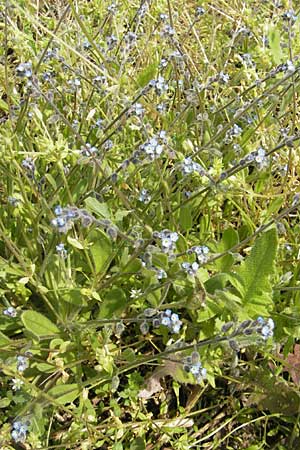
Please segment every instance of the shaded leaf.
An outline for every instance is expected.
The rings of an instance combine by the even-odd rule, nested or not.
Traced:
[[[134,439],[130,446],[130,450],[145,450],[146,447],[145,446],[144,440],[140,437],[138,437]]]

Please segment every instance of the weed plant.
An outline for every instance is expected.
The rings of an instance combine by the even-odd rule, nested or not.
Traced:
[[[0,133],[0,374],[0,449],[75,449],[150,450],[299,448],[300,381],[299,212],[299,156],[300,23],[297,2],[262,0],[205,1],[163,0],[120,1],[94,0],[1,0]]]

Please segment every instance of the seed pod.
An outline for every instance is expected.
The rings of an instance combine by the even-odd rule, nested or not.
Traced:
[[[153,326],[153,327],[158,328],[161,324],[161,319],[159,318],[154,318],[152,322]]]
[[[111,386],[111,388],[112,392],[116,392],[119,386],[120,382],[120,380],[118,376],[116,375],[112,377]]]
[[[149,331],[149,326],[147,322],[145,321],[141,323],[140,326],[140,330],[143,335],[146,335]]]
[[[152,317],[157,314],[157,310],[153,308],[146,308],[143,313],[145,317],[150,318],[148,317]]]
[[[117,336],[121,336],[121,335],[124,331],[125,330],[125,326],[123,322],[118,322],[115,327],[115,333]]]
[[[192,352],[191,356],[192,364],[198,363],[200,359],[199,353],[197,351],[193,351],[195,352]]]
[[[226,323],[222,326],[221,331],[223,333],[225,333],[235,324],[231,321]]]
[[[114,241],[117,239],[118,233],[117,229],[115,227],[111,227],[107,229],[107,233],[110,238]]]

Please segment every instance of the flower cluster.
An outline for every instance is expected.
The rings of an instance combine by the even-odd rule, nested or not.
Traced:
[[[199,173],[202,176],[204,176],[206,172],[205,171],[203,167],[198,163],[193,161],[191,157],[186,157],[180,164],[180,165],[182,172],[183,175],[187,175],[195,172]]]
[[[153,235],[154,238],[159,238],[161,241],[161,245],[163,253],[172,254],[176,247],[175,244],[179,238],[178,233],[166,229],[159,232],[154,232]]]
[[[268,164],[269,161],[267,157],[266,158],[266,153],[264,149],[260,147],[257,151],[253,153],[254,159],[254,160],[257,164],[259,169],[260,170],[264,169]]]
[[[16,69],[16,74],[21,78],[31,78],[32,76],[32,63],[30,62],[25,62],[19,64]]]
[[[87,143],[85,145],[81,147],[80,154],[85,157],[89,157],[97,155],[98,151],[98,150],[95,146],[91,146],[91,144]]]
[[[164,38],[173,38],[175,35],[176,34],[174,29],[168,24],[166,24],[163,28],[160,34],[161,37]]]
[[[29,177],[33,177],[35,169],[35,164],[34,160],[30,157],[28,157],[22,160],[24,161],[21,162],[21,166],[25,169]]]
[[[225,143],[228,144],[235,138],[241,135],[242,131],[243,131],[241,127],[236,124],[234,124],[226,133],[225,139]]]
[[[296,21],[297,19],[297,15],[296,15],[294,10],[292,9],[285,11],[282,16],[283,20],[285,20],[289,22],[289,23],[293,25]]]
[[[9,204],[13,206],[13,207],[17,207],[18,205],[21,201],[21,200],[17,198],[12,196],[8,196],[7,199]]]
[[[56,216],[50,223],[61,233],[65,233],[72,228],[73,224],[76,220],[81,220],[82,226],[87,227],[91,225],[94,222],[94,218],[86,210],[80,209],[76,207],[69,207],[63,208],[59,205],[55,207],[54,212]]]
[[[168,89],[168,85],[165,80],[164,77],[160,76],[157,79],[153,80],[150,81],[149,86],[154,88],[157,95],[159,95],[159,96],[166,92]]]
[[[141,103],[136,103],[132,105],[128,111],[127,116],[132,116],[143,117],[145,110]]]
[[[206,246],[193,246],[192,248],[188,249],[186,253],[189,254],[196,254],[197,259],[200,264],[204,264],[207,262],[208,258],[207,256],[209,252],[209,248]]]
[[[144,143],[145,144],[140,145],[138,153],[140,154],[143,153],[152,161],[158,158],[162,153],[164,149],[164,147],[167,142],[166,132],[162,130],[156,135],[155,135]]]
[[[285,64],[283,66],[283,71],[287,73],[289,72],[291,73],[295,72],[296,69],[293,63],[291,62],[293,61],[287,60]]]
[[[157,268],[153,266],[150,268],[156,272],[156,276],[158,280],[160,280],[166,278],[167,278],[167,274],[165,270],[160,268]]]
[[[182,325],[182,321],[179,318],[178,314],[172,312],[172,310],[168,309],[159,313],[156,309],[150,308],[144,309],[143,315],[146,319],[140,324],[140,329],[143,334],[147,334],[149,330],[149,326],[147,322],[147,319],[152,321],[153,328],[157,328],[161,325],[165,326],[173,333],[179,333]]]
[[[249,319],[245,320],[236,327],[229,337],[229,343],[233,348],[238,345],[236,343],[232,338],[244,335],[249,336],[255,334],[257,334],[265,340],[273,336],[275,325],[273,319],[269,318],[265,319],[259,316],[256,320]],[[234,326],[234,322],[228,322],[223,325],[221,331],[225,333]]]
[[[106,37],[106,42],[108,49],[108,50],[112,50],[117,44],[118,40],[116,36],[113,34]]]
[[[198,383],[199,383],[204,379],[206,378],[207,372],[205,368],[203,368],[200,359],[199,353],[195,350],[191,355],[184,358],[183,362],[184,366],[183,367],[185,371],[192,374],[195,378]]]
[[[15,421],[12,426],[12,428],[11,435],[14,441],[17,442],[24,443],[26,440],[27,434],[29,429],[30,421],[20,420],[19,421]]]
[[[112,2],[107,8],[107,12],[113,15],[116,14],[117,10],[117,4],[116,2]]]
[[[153,319],[153,326],[158,328],[161,324],[169,328],[169,330],[173,333],[179,333],[180,329],[181,329],[182,321],[179,320],[179,318],[178,314],[172,312],[172,310],[168,309],[166,311],[160,312],[158,316]]]
[[[186,271],[188,274],[188,275],[192,276],[196,275],[197,271],[199,268],[199,264],[196,262],[191,263],[187,262],[183,262],[181,265],[182,269]]]
[[[77,92],[81,85],[81,81],[80,79],[75,77],[69,80],[68,81],[69,89],[70,87],[69,92],[73,92],[71,93]]]

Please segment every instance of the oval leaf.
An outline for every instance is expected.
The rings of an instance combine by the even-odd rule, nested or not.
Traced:
[[[48,391],[48,394],[56,400],[59,404],[64,405],[72,402],[79,396],[80,392],[79,388],[77,384],[73,383],[74,384],[63,385],[59,385],[55,386]]]
[[[39,337],[57,334],[60,332],[59,328],[54,324],[50,320],[40,313],[35,311],[26,311],[22,314],[21,319],[25,328],[30,332]]]

